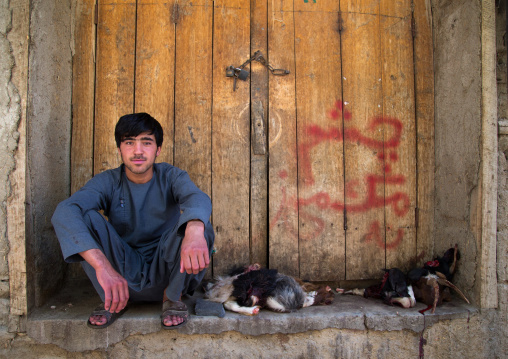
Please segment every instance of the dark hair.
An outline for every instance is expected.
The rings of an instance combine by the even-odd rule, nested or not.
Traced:
[[[144,132],[147,132],[155,137],[157,147],[161,147],[163,140],[163,131],[159,122],[147,113],[137,113],[133,114],[128,114],[121,117],[117,123],[115,129],[115,139],[118,148],[125,137],[135,137]]]

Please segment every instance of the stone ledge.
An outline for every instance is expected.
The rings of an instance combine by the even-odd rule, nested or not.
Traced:
[[[318,306],[302,309],[294,313],[276,313],[265,310],[253,317],[227,312],[225,318],[197,316],[192,315],[188,324],[177,331],[183,334],[218,334],[228,331],[234,331],[251,336],[280,333],[289,334],[329,328],[384,331],[405,330],[419,332],[441,320],[469,318],[478,314],[478,309],[462,302],[458,298],[437,308],[435,313],[422,315],[417,311],[426,308],[424,304],[418,303],[415,308],[409,309],[387,306],[380,301],[354,296],[337,295],[331,306]],[[99,301],[94,289],[87,283],[78,286],[65,288],[44,306],[35,310],[29,315],[27,325],[27,334],[36,341],[45,344],[54,344],[70,351],[81,351],[105,348],[119,342],[132,335],[153,333],[161,330],[160,317],[161,303],[130,304],[128,311],[111,326],[103,330],[89,328],[86,323],[89,314]],[[192,312],[195,300],[203,295],[197,293],[192,297],[184,298]]]

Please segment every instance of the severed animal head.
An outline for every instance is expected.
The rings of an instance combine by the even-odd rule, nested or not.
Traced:
[[[266,297],[270,297],[276,288],[277,270],[261,268],[261,269],[246,272],[238,276],[233,282],[233,286],[234,288],[232,294],[236,299],[237,303],[241,306],[245,306],[250,307],[256,305],[264,306]]]
[[[330,286],[321,284],[314,283],[307,281],[302,281],[301,279],[295,278],[295,279],[306,293],[314,293],[313,303],[310,305],[328,305],[332,304],[335,296]]]
[[[381,285],[367,288],[365,296],[380,297],[386,304],[395,305],[399,305],[404,308],[410,308],[414,306],[416,302],[413,292],[412,287],[407,285],[406,278],[403,272],[397,268],[393,268],[389,269],[385,269],[385,273]]]
[[[432,308],[431,314],[435,312],[436,307],[444,301],[450,301],[451,297],[450,288],[455,290],[468,304],[469,302],[463,293],[451,281],[456,270],[457,266],[457,261],[460,257],[456,244],[454,247],[447,250],[442,257],[436,257],[434,260],[426,262],[422,268],[415,268],[408,272],[408,280],[413,285],[416,299],[429,307],[419,312],[422,313]]]
[[[364,289],[355,289],[343,292],[344,294],[352,294],[364,296],[366,298],[382,299],[385,304],[392,305],[397,305],[407,309],[415,306],[416,302],[412,286],[407,284],[406,278],[403,272],[397,268],[390,269],[384,269],[385,273],[380,284],[373,285]],[[337,291],[342,292],[338,287]]]

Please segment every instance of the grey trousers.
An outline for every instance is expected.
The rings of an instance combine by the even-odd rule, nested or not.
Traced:
[[[109,222],[99,213],[95,211],[88,211],[85,215],[85,220],[98,245],[113,266],[128,282],[129,290],[129,301],[162,301],[165,288],[167,297],[173,301],[179,300],[180,296],[187,294],[192,295],[204,277],[206,269],[196,275],[184,273],[180,273],[180,248],[183,236],[176,227],[163,233],[159,242],[152,255],[148,258],[142,255],[136,250],[123,241]],[[81,264],[103,302],[105,298],[103,289],[98,282],[94,268],[85,261]],[[214,239],[213,225],[209,222],[205,226],[205,235],[210,255],[213,247]]]

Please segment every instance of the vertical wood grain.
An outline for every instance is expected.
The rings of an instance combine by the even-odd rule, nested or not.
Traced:
[[[95,0],[85,0],[77,2],[76,8],[75,43],[75,52],[73,58],[73,62],[72,127],[71,164],[71,193],[73,193],[83,186],[93,176],[93,171],[94,101],[95,53],[95,32],[94,16]]]
[[[206,0],[180,2],[176,31],[175,100],[175,165],[187,171],[194,182],[206,193],[211,196],[211,144],[212,112],[212,40],[213,8],[211,2]]]
[[[410,260],[416,255],[416,232],[415,219],[416,197],[416,137],[414,83],[413,44],[411,25],[411,0],[396,1],[382,0],[380,7],[381,16],[380,31],[382,52],[383,116],[385,120],[384,129],[384,155],[386,242],[386,268],[396,267],[404,271],[411,269],[413,264]],[[396,131],[392,124],[387,127],[387,123],[401,125],[401,135],[398,143],[392,142]]]
[[[432,25],[431,5],[429,0],[413,0],[414,6],[414,14],[416,35],[414,41],[414,56],[416,103],[417,145],[417,181],[418,185],[417,192],[418,221],[417,234],[417,255],[423,254],[417,265],[422,265],[423,260],[433,253],[433,210],[434,188],[434,83],[433,60]]]
[[[344,28],[342,32],[342,63],[344,114],[345,181],[346,191],[345,197],[347,216],[346,247],[346,279],[364,279],[378,277],[385,265],[384,179],[383,172],[383,163],[378,157],[383,151],[383,127],[375,125],[374,120],[383,115],[382,68],[381,58],[379,1],[350,1],[340,1]]]
[[[330,115],[341,96],[341,63],[339,21],[339,3],[334,0],[323,0],[315,3],[295,2],[295,34],[296,84],[298,163],[298,193],[299,235],[300,270],[300,277],[323,281],[340,280],[344,279],[344,269],[345,235],[343,223],[343,210],[334,204],[343,203],[344,197],[343,143],[340,134],[342,130],[342,117]]]
[[[100,0],[98,6],[98,23],[97,30],[98,34],[97,49],[95,109],[94,167],[94,175],[107,169],[114,168],[121,164],[121,159],[117,152],[117,148],[114,138],[114,129],[119,117],[125,114],[132,113],[134,109],[134,79],[135,45],[136,0],[118,0],[114,3]]]
[[[250,140],[249,82],[238,81],[236,91],[233,91],[233,79],[225,76],[226,66],[240,64],[250,57],[250,0],[220,0],[214,2],[213,72],[212,169],[212,183],[213,219],[216,232],[216,252],[213,263],[214,273],[223,274],[233,266],[246,264],[249,260],[249,216]]]
[[[297,163],[296,120],[295,58],[294,39],[294,22],[293,1],[285,0],[268,3],[268,24],[269,34],[268,47],[269,60],[274,67],[290,70],[290,75],[277,77],[271,76],[269,80],[269,191],[269,216],[270,220],[269,245],[269,266],[289,275],[299,275],[298,220]]]
[[[19,138],[14,156],[16,167],[10,175],[11,194],[7,200],[6,211],[7,226],[5,229],[8,240],[9,251],[6,258],[9,270],[8,276],[9,296],[8,302],[9,308],[9,314],[8,332],[22,332],[25,326],[23,320],[28,313],[28,303],[31,289],[27,285],[27,273],[32,269],[27,263],[27,245],[26,240],[27,236],[26,221],[27,200],[26,189],[26,165],[27,143],[26,129],[27,125],[26,111],[27,106],[29,46],[30,10],[30,4],[28,0],[11,2],[10,6],[12,17],[12,28],[7,36],[12,43],[18,44],[12,48],[12,54],[16,65],[12,70],[12,83],[20,95],[20,107],[18,128]]]
[[[173,163],[174,113],[174,73],[175,45],[175,25],[172,19],[173,3],[165,0],[138,0],[137,11],[135,89],[135,107],[134,112],[147,112],[161,123],[164,133],[164,139],[161,154],[156,161]]]
[[[268,111],[268,94],[269,70],[257,61],[250,65],[251,78],[251,138],[253,142],[251,149],[251,189],[250,212],[251,231],[250,236],[251,241],[250,248],[251,257],[250,262],[268,266],[268,147],[267,143],[268,125],[267,117]],[[251,56],[257,51],[261,51],[266,59],[268,54],[268,30],[267,13],[268,9],[267,0],[251,0]],[[255,143],[260,143],[261,150],[255,151]]]

